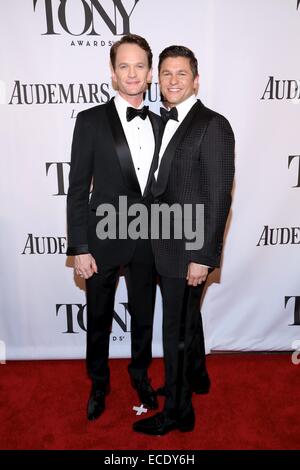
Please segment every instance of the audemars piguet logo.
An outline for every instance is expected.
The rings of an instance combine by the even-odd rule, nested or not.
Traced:
[[[11,90],[7,91],[9,105],[63,105],[72,104],[76,105],[87,104],[103,104],[109,101],[114,92],[109,82],[91,83],[25,83],[19,80],[15,80],[11,86]],[[160,94],[158,82],[153,82],[146,92],[145,97],[150,103],[154,103],[160,101]],[[76,118],[76,110],[72,109],[71,118]]]
[[[269,225],[265,225],[260,235],[258,242],[256,246],[273,246],[278,245],[276,246],[291,245],[300,245],[300,226],[288,227],[270,227]]]
[[[260,99],[263,100],[286,100],[291,101],[296,104],[298,104],[300,99],[300,79],[277,79],[273,76],[269,76]]]
[[[47,255],[62,254],[66,254],[66,237],[62,236],[36,236],[32,233],[28,233],[23,247],[22,255]]]
[[[139,0],[107,0],[103,1],[97,0],[79,0],[75,2],[72,0],[33,0],[33,10],[42,9],[45,16],[46,24],[46,30],[41,34],[46,35],[57,35],[66,33],[73,36],[80,36],[84,35],[93,36],[100,36],[108,29],[113,35],[118,36],[131,33],[130,25],[131,17]]]

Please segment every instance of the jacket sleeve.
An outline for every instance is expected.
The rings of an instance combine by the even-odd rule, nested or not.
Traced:
[[[204,205],[204,243],[202,249],[198,251],[191,252],[190,261],[207,265],[211,267],[219,267],[221,257],[225,227],[231,203],[231,194],[234,175],[234,134],[228,121],[222,115],[216,115],[209,123],[200,148],[200,157],[204,174],[203,179],[205,185],[204,192],[205,196]]]
[[[71,164],[69,176],[69,187],[67,197],[67,224],[68,242],[67,255],[76,255],[85,253],[89,253],[88,240],[88,218],[89,196],[93,172],[94,150],[94,142],[93,129],[84,112],[80,112],[77,117],[73,137],[71,155]]]

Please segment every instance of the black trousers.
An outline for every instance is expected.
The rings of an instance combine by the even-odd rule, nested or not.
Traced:
[[[188,286],[186,279],[168,278],[161,275],[161,285],[163,304],[163,338],[165,373],[166,395],[164,410],[171,415],[182,416],[188,413],[192,405],[191,399],[192,395],[191,385],[193,381],[193,375],[201,371],[205,370],[205,351],[203,330],[200,309],[200,300],[204,287],[204,283],[196,287]]]
[[[131,316],[131,362],[129,366],[129,371],[133,380],[141,380],[146,374],[152,358],[152,340],[156,285],[156,272],[149,241],[145,240],[138,240],[135,251],[131,260],[125,267],[125,276],[128,293],[128,309]],[[110,376],[109,367],[109,342],[113,316],[116,287],[119,275],[120,266],[111,266],[98,264],[98,272],[86,281],[87,299],[87,370],[94,384],[100,387],[104,387],[108,384]]]

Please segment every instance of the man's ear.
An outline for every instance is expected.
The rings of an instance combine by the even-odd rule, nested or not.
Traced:
[[[110,61],[110,67],[112,79],[114,82],[116,81],[116,77],[114,69],[112,64]]]
[[[118,90],[117,81],[114,69],[111,62],[110,63],[111,76],[112,82],[112,86],[115,91],[117,91]]]
[[[199,94],[198,93],[199,87],[199,83],[200,77],[201,76],[197,75],[194,80],[194,87],[195,95]]]

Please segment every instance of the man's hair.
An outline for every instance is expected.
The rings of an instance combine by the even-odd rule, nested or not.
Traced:
[[[171,58],[182,57],[188,58],[190,62],[190,66],[194,79],[198,74],[198,62],[193,52],[188,48],[184,46],[174,45],[173,45],[166,48],[160,53],[159,58],[158,70],[160,71],[163,61],[168,58],[171,57]]]
[[[150,70],[152,66],[152,52],[150,47],[147,41],[142,37],[138,35],[133,34],[129,34],[124,36],[118,41],[113,44],[110,50],[110,58],[113,69],[115,69],[116,57],[118,48],[122,45],[125,44],[134,44],[138,46],[146,52],[148,60],[148,65]]]

